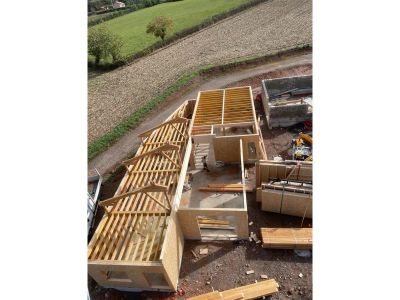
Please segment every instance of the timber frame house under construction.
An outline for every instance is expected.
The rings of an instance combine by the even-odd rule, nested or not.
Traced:
[[[99,205],[104,208],[105,214],[97,228],[88,246],[88,272],[99,285],[126,290],[154,290],[171,291],[176,290],[185,239],[241,239],[248,238],[245,164],[267,159],[260,128],[255,113],[251,87],[243,87],[199,92],[196,100],[187,100],[163,123],[141,134],[142,143],[134,157],[121,163],[126,167],[126,172],[113,198],[101,201]],[[212,198],[213,183],[216,177],[221,179],[220,185],[226,187],[228,192],[218,199]],[[205,152],[208,156],[208,164],[214,177],[208,178],[208,173],[203,171],[200,158]]]

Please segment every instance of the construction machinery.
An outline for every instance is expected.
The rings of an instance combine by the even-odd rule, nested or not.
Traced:
[[[313,140],[311,136],[307,134],[300,132],[299,136],[297,139],[293,139],[292,141],[293,151],[293,159],[296,160],[312,161],[312,144]]]

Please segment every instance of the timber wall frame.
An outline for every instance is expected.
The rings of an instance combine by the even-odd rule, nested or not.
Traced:
[[[124,161],[123,165],[128,169],[113,198],[101,201],[99,205],[104,207],[106,212],[91,240],[88,247],[88,272],[100,285],[128,289],[143,289],[176,290],[180,265],[183,251],[184,238],[176,214],[182,192],[182,188],[192,146],[188,134],[189,120],[184,117],[190,115],[190,102],[186,101],[163,123],[141,135],[143,140],[134,158]],[[160,277],[159,283],[150,281],[155,277]]]

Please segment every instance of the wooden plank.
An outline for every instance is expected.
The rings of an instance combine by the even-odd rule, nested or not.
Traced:
[[[224,225],[228,225],[230,224],[229,221],[215,219],[203,218],[198,217],[198,223],[201,224],[205,224]]]
[[[221,292],[220,295],[221,295],[223,300],[237,300],[244,299],[244,294],[242,292],[238,292],[240,293],[229,295],[223,296],[223,295]]]
[[[247,300],[256,299],[264,296],[268,296],[278,292],[278,286],[277,282],[273,279],[265,280],[256,283],[243,286],[235,288],[221,292],[216,291],[193,297],[186,299],[189,300],[206,300],[215,299],[228,300],[240,299]],[[216,296],[217,292],[220,297]]]
[[[146,131],[138,135],[138,137],[145,137],[150,135],[156,130],[164,126],[169,124],[180,123],[185,123],[189,121],[190,120],[182,117],[177,116],[161,124]]]
[[[312,228],[261,228],[262,246],[263,248],[286,249],[312,249]]]
[[[249,188],[231,187],[199,187],[198,189],[199,191],[208,192],[238,192],[243,193],[243,189],[244,190],[247,192],[253,192],[253,189]]]
[[[233,187],[242,188],[243,186],[243,184],[239,183],[240,184],[234,183],[212,183],[207,185],[209,186],[207,187]]]
[[[194,300],[213,300],[222,299],[222,297],[218,291],[214,291],[209,293],[204,294],[189,298],[187,299]]]
[[[115,197],[104,200],[100,202],[99,201],[99,206],[103,207],[106,206],[114,205],[115,203],[121,199],[125,198],[138,193],[155,192],[167,192],[168,188],[165,186],[160,185],[153,182],[152,181],[149,185],[142,187],[139,188],[134,190]]]
[[[243,299],[246,300],[255,299],[259,298],[263,296],[268,296],[278,292],[278,286],[277,282],[273,279],[269,279],[252,284],[243,286],[222,292],[221,293],[223,297],[223,298],[231,296],[236,294],[241,293],[244,295]]]
[[[121,163],[122,164],[126,166],[130,165],[139,160],[147,156],[151,155],[158,154],[164,151],[176,151],[180,149],[180,147],[176,145],[170,144],[167,141],[165,144],[161,146],[151,150],[147,152],[134,157],[130,159],[126,160]]]

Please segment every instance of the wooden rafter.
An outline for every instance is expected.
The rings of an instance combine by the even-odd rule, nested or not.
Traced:
[[[158,185],[153,182],[148,185],[143,187],[141,187],[130,192],[125,193],[105,200],[99,202],[99,206],[103,207],[107,206],[111,206],[115,204],[118,201],[126,197],[139,193],[157,192],[161,192],[165,193],[169,190],[166,186]]]
[[[172,119],[165,122],[144,132],[138,135],[138,137],[145,137],[151,135],[151,133],[160,128],[166,125],[171,124],[175,129],[176,127],[172,124],[181,123],[186,123],[190,120],[179,116],[177,116],[173,118]],[[183,133],[181,132],[180,132],[181,134]]]
[[[174,160],[165,153],[166,152],[161,152],[164,157],[166,158],[176,166],[179,168],[180,166],[180,164],[176,163],[178,162],[172,161]]]
[[[165,144],[159,147],[147,152],[140,155],[134,157],[130,159],[123,161],[122,164],[126,166],[131,165],[143,158],[144,158],[151,155],[158,154],[159,154],[165,151],[176,151],[180,149],[180,147],[176,145],[173,145],[167,142]]]
[[[130,215],[149,215],[161,215],[159,214],[165,215],[166,212],[164,211],[156,211],[146,210],[144,211],[113,211],[112,214]]]

